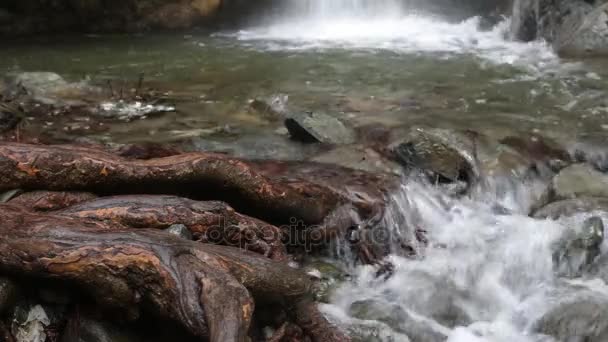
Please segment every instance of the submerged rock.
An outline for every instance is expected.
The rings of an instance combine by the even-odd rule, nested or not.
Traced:
[[[349,310],[350,315],[358,319],[378,321],[387,325],[396,332],[404,333],[413,341],[437,342],[445,340],[447,336],[436,330],[427,322],[419,319],[416,319],[405,310],[396,304],[385,303],[370,299],[356,302],[352,304]]]
[[[289,132],[292,139],[308,143],[320,142],[326,144],[338,145],[354,143],[356,138],[354,130],[348,127],[340,120],[332,116],[322,113],[305,112],[292,114],[285,120],[285,125]]]
[[[574,164],[562,170],[559,174],[555,176],[552,182],[552,189],[556,199],[563,199],[579,197],[608,197],[608,175],[593,169],[589,164]]]
[[[557,219],[563,216],[571,216],[577,213],[595,211],[603,211],[608,212],[608,198],[581,197],[579,198],[562,200],[550,203],[539,209],[531,215],[535,218],[544,218]]]
[[[570,278],[578,277],[582,276],[583,272],[589,269],[591,264],[601,253],[600,247],[604,238],[604,226],[600,217],[591,217],[585,221],[579,229],[570,229],[565,232],[565,236],[558,241],[553,254],[554,269],[559,276]]]
[[[601,342],[608,341],[608,299],[604,295],[587,290],[577,288],[577,292],[560,295],[556,302],[534,325],[535,330],[541,333],[552,336],[559,341],[572,341]]]
[[[514,38],[521,40],[528,41],[539,39],[544,39],[552,44],[554,49],[561,55],[570,56],[608,56],[608,3],[602,0],[514,0],[511,32]]]
[[[83,106],[87,104],[87,100],[94,94],[100,94],[101,90],[88,84],[87,82],[83,82],[70,83],[58,74],[51,72],[25,72],[23,73],[8,75],[4,81],[7,85],[7,89],[8,95],[12,97],[25,96],[37,103],[58,107],[77,106]]]
[[[249,106],[250,111],[252,111],[258,114],[264,118],[271,121],[283,119],[287,112],[287,104],[289,97],[287,94],[276,94],[266,98],[257,98],[250,101]]]
[[[387,159],[373,149],[358,145],[346,145],[342,146],[339,146],[329,151],[323,153],[312,158],[311,160],[317,162],[334,164],[354,169],[370,172],[379,172],[399,174],[400,170],[400,166],[394,162]]]
[[[331,295],[339,286],[343,282],[350,276],[334,263],[318,259],[313,260],[306,260],[304,268],[308,274],[314,275],[318,282],[316,286],[315,296],[318,301],[326,303],[329,303]]]
[[[191,240],[193,239],[191,231],[184,225],[182,224],[173,224],[164,231],[166,231],[171,234],[173,234],[187,240]]]

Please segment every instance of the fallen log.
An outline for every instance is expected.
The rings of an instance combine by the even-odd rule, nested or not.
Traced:
[[[257,219],[240,214],[223,202],[212,201],[202,202],[174,196],[158,195],[125,195],[121,196],[104,197],[80,203],[53,213],[62,215],[115,222],[134,228],[156,228],[163,229],[175,224],[183,224],[191,231],[195,239],[202,242],[241,247],[264,255],[276,260],[283,260],[287,259],[287,253],[282,241],[283,234],[280,229]]]
[[[262,303],[269,300],[277,301],[290,308],[294,320],[315,341],[349,341],[347,337],[328,323],[311,300],[312,282],[304,273],[259,255],[235,248],[192,242],[155,229],[128,229],[113,223],[28,211],[6,204],[0,207],[0,271],[3,275],[58,279],[76,285],[93,298],[103,307],[121,310],[134,319],[140,310],[150,311],[163,318],[176,321],[193,335],[214,342],[247,341],[254,310],[254,297]]]
[[[13,198],[8,202],[14,205],[26,209],[38,211],[51,211],[66,208],[76,204],[96,198],[97,196],[91,193],[85,192],[59,191],[32,191],[21,194]]]

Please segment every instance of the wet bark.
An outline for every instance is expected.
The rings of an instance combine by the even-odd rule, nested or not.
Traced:
[[[190,230],[195,239],[202,242],[233,246],[247,249],[264,255],[277,260],[285,260],[287,256],[286,249],[282,242],[283,232],[277,227],[251,217],[237,213],[234,209],[222,202],[212,201],[202,202],[174,196],[158,195],[124,195],[96,199],[84,202],[54,213],[68,216],[115,222],[125,226],[136,228],[156,228],[163,229],[175,224],[183,224]]]
[[[263,299],[260,303],[270,300],[294,307],[294,321],[315,341],[348,341],[346,337],[327,322],[310,299],[312,284],[306,275],[283,264],[240,249],[188,241],[156,229],[131,229],[114,222],[97,221],[84,218],[27,211],[9,204],[0,206],[0,272],[17,276],[58,279],[74,284],[97,300],[101,306],[122,311],[132,318],[137,317],[139,309],[150,311],[166,319],[174,320],[194,335],[213,342],[236,341],[247,341],[254,307],[254,299]]]

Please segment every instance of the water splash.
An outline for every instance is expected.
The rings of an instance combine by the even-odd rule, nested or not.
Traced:
[[[404,182],[399,192],[392,197],[394,211],[389,209],[395,234],[408,234],[412,223],[424,227],[428,232],[429,246],[424,248],[424,258],[410,259],[394,256],[389,257],[395,268],[394,275],[387,280],[377,278],[373,267],[365,266],[357,269],[355,280],[346,284],[335,294],[332,304],[323,308],[328,315],[353,331],[376,324],[382,335],[374,334],[382,341],[408,341],[402,335],[426,336],[437,334],[451,342],[508,342],[512,341],[535,342],[554,341],[549,337],[534,332],[534,323],[549,310],[557,299],[580,290],[571,290],[573,284],[592,292],[596,295],[608,297],[600,288],[607,288],[601,280],[576,279],[576,284],[558,279],[553,272],[552,250],[566,228],[578,225],[591,214],[587,213],[557,221],[532,219],[525,214],[527,209],[514,207],[511,213],[497,213],[495,207],[510,201],[511,193],[499,198],[494,194],[483,194],[467,198],[454,199],[444,194],[437,188],[415,181]],[[387,313],[373,319],[363,320],[351,311],[362,302],[365,307],[377,305]]]
[[[235,37],[244,42],[256,43],[268,49],[283,50],[329,49],[334,48],[388,50],[403,53],[422,53],[473,54],[495,63],[520,65],[526,67],[532,65],[536,68],[543,69],[559,65],[558,58],[545,42],[519,43],[506,39],[509,23],[508,19],[489,30],[482,30],[479,16],[457,23],[451,23],[439,18],[418,13],[415,9],[403,5],[403,1],[393,0],[305,0],[288,2],[289,6],[281,15],[265,19],[263,23],[237,33]]]

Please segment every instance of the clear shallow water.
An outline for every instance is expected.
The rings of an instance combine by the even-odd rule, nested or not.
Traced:
[[[269,122],[248,110],[248,100],[286,92],[291,110],[316,110],[325,111],[358,125],[377,122],[392,126],[416,124],[471,128],[471,121],[478,130],[489,130],[497,134],[514,130],[539,130],[551,135],[576,139],[589,135],[602,136],[607,122],[608,105],[602,99],[608,86],[608,69],[603,61],[566,61],[558,59],[543,42],[525,44],[506,40],[507,21],[489,30],[479,30],[479,19],[473,18],[460,23],[451,23],[407,9],[394,10],[395,1],[370,9],[367,2],[342,1],[328,7],[324,1],[296,2],[305,8],[288,9],[277,19],[261,19],[259,23],[235,32],[197,32],[187,35],[166,35],[47,37],[11,42],[0,51],[0,71],[55,71],[74,81],[88,76],[92,81],[104,85],[109,78],[119,84],[124,80],[135,82],[140,73],[145,73],[146,84],[170,92],[179,112],[129,123],[108,123],[104,132],[69,131],[68,135],[83,135],[122,142],[147,140],[172,141],[177,136],[197,135],[197,129],[211,130],[228,125],[239,134],[272,134],[282,124]],[[63,127],[73,125],[74,118],[64,118],[51,128],[35,121],[31,124],[58,137],[65,134]],[[216,136],[217,139],[232,140],[234,136]]]

